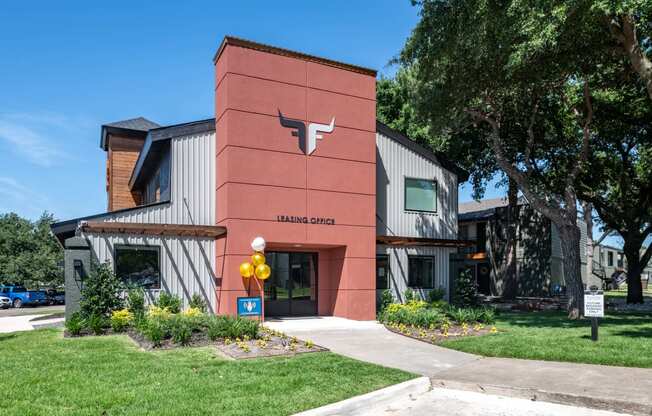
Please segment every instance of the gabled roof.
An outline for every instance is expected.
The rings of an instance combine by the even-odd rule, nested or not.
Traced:
[[[414,152],[454,173],[458,176],[458,182],[461,183],[469,179],[469,173],[452,162],[441,152],[435,152],[417,143],[401,133],[393,129],[378,120],[376,123],[376,128],[377,132],[401,144]]]
[[[140,137],[144,138],[149,130],[160,127],[157,123],[151,121],[143,117],[136,117],[138,118],[129,119],[105,124],[101,126],[101,138],[100,147],[106,151],[108,147],[107,135],[110,133],[113,134],[118,134],[130,137]]]

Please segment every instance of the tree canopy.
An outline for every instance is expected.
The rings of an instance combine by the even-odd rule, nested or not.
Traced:
[[[51,214],[45,213],[37,220],[33,222],[23,218],[14,213],[0,215],[0,284],[20,284],[31,287],[42,286],[55,286],[63,284],[63,271],[60,265],[63,260],[63,250],[50,231],[50,225],[55,221]]]

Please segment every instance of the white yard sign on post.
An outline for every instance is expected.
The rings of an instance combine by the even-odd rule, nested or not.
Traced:
[[[584,316],[590,318],[600,318],[604,317],[604,296],[602,291],[594,291],[586,290],[584,296]]]

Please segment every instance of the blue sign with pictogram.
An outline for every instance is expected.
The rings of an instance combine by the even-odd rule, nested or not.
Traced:
[[[261,297],[237,297],[237,312],[239,316],[258,316],[262,315],[262,304]]]

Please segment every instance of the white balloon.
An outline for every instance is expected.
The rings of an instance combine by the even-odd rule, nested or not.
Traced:
[[[251,246],[254,251],[260,251],[260,252],[264,251],[266,244],[265,239],[261,237],[257,237],[252,241]]]

